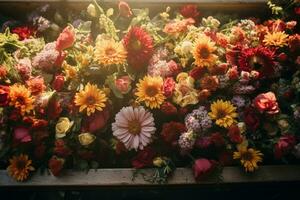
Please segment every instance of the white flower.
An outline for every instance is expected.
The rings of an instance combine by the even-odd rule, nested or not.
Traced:
[[[182,52],[183,54],[187,54],[191,53],[191,52],[193,48],[193,43],[189,41],[184,41],[182,44],[181,49],[182,47]]]
[[[149,144],[152,140],[152,136],[156,130],[152,113],[146,110],[141,106],[135,108],[130,106],[128,107],[123,107],[120,112],[116,114],[115,121],[112,126],[113,135],[118,138],[122,142],[123,142],[126,148],[130,150],[131,149],[136,149],[134,150],[142,149]]]

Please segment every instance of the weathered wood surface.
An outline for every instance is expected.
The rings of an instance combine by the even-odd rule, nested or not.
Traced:
[[[55,177],[51,175],[41,175],[36,173],[26,182],[17,182],[7,175],[5,170],[0,171],[0,187],[67,187],[90,187],[97,186],[95,187],[106,186],[153,186],[153,184],[146,181],[140,174],[132,182],[133,169],[99,169],[96,171],[92,170],[88,173],[68,170],[62,177]],[[296,165],[294,166],[262,166],[254,173],[246,173],[238,167],[225,167],[222,173],[223,179],[222,184],[252,183],[285,182],[300,182],[300,165]],[[170,178],[167,185],[171,186],[182,185],[213,185],[218,183],[216,179],[208,179],[197,183],[194,179],[191,169],[183,168],[178,168]],[[154,171],[151,169],[146,169],[142,172],[147,175],[151,175]]]

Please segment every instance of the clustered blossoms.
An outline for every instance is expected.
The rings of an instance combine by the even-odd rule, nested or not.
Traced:
[[[300,153],[300,36],[298,30],[299,1],[293,1],[288,8],[297,15],[288,17],[289,21],[280,20],[280,9],[274,4],[269,5],[278,18],[264,21],[252,18],[231,21],[225,25],[213,16],[207,16],[199,10],[196,4],[184,5],[177,10],[168,9],[151,19],[148,9],[132,9],[128,3],[120,1],[115,12],[113,8],[105,10],[95,2],[88,6],[85,14],[81,15],[68,14],[67,21],[63,20],[63,15],[56,13],[53,21],[42,15],[51,10],[48,5],[30,15],[27,24],[21,26],[8,22],[3,24],[3,31],[0,35],[0,166],[5,167],[11,177],[18,181],[25,181],[34,170],[47,166],[53,176],[59,176],[64,169],[74,168],[83,170],[105,167],[132,167],[137,168],[156,167],[154,180],[163,183],[178,163],[190,166],[188,159],[192,160],[192,168],[196,179],[201,180],[214,171],[228,165],[240,165],[247,172],[254,172],[265,158],[270,162],[299,163]]]

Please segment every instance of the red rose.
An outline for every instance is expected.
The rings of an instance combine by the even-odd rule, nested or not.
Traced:
[[[120,1],[118,5],[120,15],[123,17],[127,17],[127,18],[131,16],[133,15],[131,14],[133,14],[129,5],[129,4],[123,1]]]
[[[173,92],[175,88],[176,83],[172,77],[167,77],[169,78],[166,78],[163,84],[163,89],[164,95],[168,98],[170,98],[173,94]]]
[[[218,132],[214,133],[210,136],[210,138],[211,142],[217,147],[223,147],[225,145],[225,141],[223,136]]]
[[[59,158],[55,156],[54,156],[49,160],[48,165],[48,166],[51,172],[54,176],[59,176],[64,166],[64,164],[65,160],[61,158]]]
[[[106,108],[102,111],[98,111],[94,113],[90,116],[88,116],[83,119],[82,130],[84,132],[88,132],[93,133],[99,130],[104,128],[106,126],[110,116],[109,109]]]
[[[296,7],[294,8],[295,14],[300,15],[300,7]]]
[[[192,168],[193,168],[194,176],[197,181],[201,180],[208,176],[215,168],[217,166],[217,162],[213,160],[209,160],[204,158],[201,158],[196,160]]]
[[[168,102],[164,102],[161,107],[161,111],[166,115],[173,115],[177,114],[177,109],[172,103]]]
[[[23,143],[29,142],[32,141],[32,138],[29,132],[30,132],[28,127],[20,126],[14,128],[14,141],[18,143],[18,142]]]
[[[279,112],[279,109],[276,97],[274,93],[273,92],[269,92],[267,93],[263,93],[259,95],[254,99],[253,103],[255,107],[258,111],[262,113],[265,112],[269,114],[275,114]]]
[[[244,140],[243,139],[241,135],[239,127],[237,125],[233,125],[229,127],[228,134],[229,137],[231,142],[236,143],[240,143]]]
[[[57,91],[58,91],[58,92],[62,90],[64,85],[65,79],[63,75],[61,74],[57,75],[56,75],[52,83],[52,88]]]
[[[60,116],[60,114],[62,111],[61,105],[59,101],[54,97],[55,98],[51,98],[49,101],[47,109],[47,115],[49,118],[50,119],[55,119]]]
[[[179,122],[172,121],[168,123],[164,123],[162,128],[161,135],[164,141],[169,144],[176,147],[178,139],[181,134],[182,133],[186,131],[186,128],[184,124]]]
[[[204,74],[206,72],[206,68],[204,67],[197,67],[193,68],[189,73],[189,77],[190,76],[196,80],[200,79]]]
[[[278,60],[282,62],[287,60],[288,57],[287,56],[285,53],[280,53],[278,56]]]
[[[56,49],[59,51],[61,51],[70,47],[74,44],[76,38],[75,37],[75,32],[73,28],[69,26],[67,26],[60,34],[56,41]]]
[[[69,156],[70,154],[71,156],[72,151],[66,146],[64,140],[60,139],[58,139],[55,141],[54,154],[55,154],[61,157],[65,158]]]
[[[31,35],[32,37],[35,33],[37,31],[33,28],[26,26],[19,26],[21,27],[16,27],[12,29],[12,33],[14,33],[18,35],[19,36],[19,40],[22,40],[30,38]]]
[[[258,128],[260,124],[260,120],[256,113],[255,112],[251,107],[249,107],[245,109],[244,114],[244,120],[247,126],[250,130],[254,131]]]
[[[0,106],[3,107],[7,106],[8,104],[9,88],[8,86],[0,85]]]
[[[150,147],[146,147],[146,148],[138,153],[136,157],[133,158],[132,162],[131,162],[133,167],[137,169],[141,168],[148,167],[152,166],[152,162],[156,154],[152,148]]]
[[[125,94],[129,92],[131,84],[131,80],[129,76],[123,76],[121,77],[116,79],[115,82],[115,86],[118,90],[120,93]]]
[[[293,135],[286,135],[281,137],[280,137],[277,143],[275,144],[274,155],[276,159],[280,159],[284,156],[288,154],[293,149],[296,144],[296,137]]]
[[[180,10],[180,13],[183,17],[188,18],[192,18],[196,21],[198,21],[198,17],[200,16],[200,12],[198,10],[198,6],[195,4],[188,4],[183,6],[182,6]]]

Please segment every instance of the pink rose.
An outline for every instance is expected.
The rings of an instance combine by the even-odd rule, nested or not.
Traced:
[[[217,162],[213,160],[209,160],[204,158],[201,158],[196,160],[193,166],[193,170],[195,179],[198,181],[208,176],[215,168],[217,164]]]
[[[169,78],[166,78],[163,84],[163,88],[164,94],[167,98],[170,98],[173,94],[173,92],[175,88],[176,83],[172,77],[167,77]]]
[[[127,5],[129,4],[123,1],[120,1],[118,5],[120,15],[123,17],[129,17],[133,15],[131,14],[133,14],[129,5]]]
[[[169,76],[176,76],[181,71],[180,68],[177,63],[173,60],[172,60],[167,63],[167,64],[169,72],[169,74],[168,72]]]
[[[104,109],[102,112],[98,111],[93,114],[92,115],[85,118],[84,118],[82,126],[83,130],[81,131],[85,132],[88,132],[93,133],[105,127],[106,126],[109,119],[110,113],[109,114],[109,109]]]
[[[52,88],[57,91],[59,91],[57,92],[61,91],[64,85],[65,80],[63,75],[59,74],[60,75],[56,75],[52,83]]]
[[[125,94],[129,92],[131,84],[131,80],[129,76],[123,76],[121,77],[116,79],[115,82],[115,86],[119,91],[120,92],[123,94]]]
[[[73,28],[69,26],[65,28],[61,34],[60,32],[60,34],[56,41],[56,49],[59,51],[61,51],[70,47],[74,44],[76,38],[75,37],[75,32]]]
[[[29,133],[29,128],[23,126],[19,126],[14,128],[14,139],[15,141],[23,143],[30,142],[32,139],[31,135]]]
[[[274,93],[273,92],[269,92],[267,93],[263,93],[259,95],[254,99],[253,103],[255,108],[260,112],[265,112],[269,114],[275,114],[279,112],[279,109],[276,97]]]
[[[285,155],[291,152],[296,144],[296,139],[294,135],[286,135],[281,137],[280,137],[278,141],[275,146],[274,153],[274,155],[276,159],[280,159]]]

